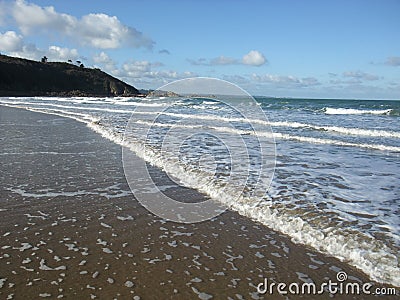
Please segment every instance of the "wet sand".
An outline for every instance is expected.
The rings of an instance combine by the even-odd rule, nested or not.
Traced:
[[[126,182],[122,168],[121,147],[103,138],[81,123],[56,116],[0,106],[0,169],[0,299],[7,299],[176,299],[332,299],[363,299],[376,298],[371,295],[331,295],[327,292],[321,295],[278,295],[275,288],[273,295],[259,295],[256,286],[266,278],[272,283],[313,282],[319,285],[330,280],[336,282],[337,271],[345,271],[349,277],[346,282],[372,282],[366,275],[337,259],[323,255],[307,247],[294,244],[288,237],[230,211],[212,220],[196,224],[182,224],[164,221],[148,212],[133,196]],[[195,191],[183,189],[172,190],[176,199],[204,197]],[[376,287],[388,287],[374,282],[371,291]],[[383,299],[394,299],[396,296],[387,296]]]

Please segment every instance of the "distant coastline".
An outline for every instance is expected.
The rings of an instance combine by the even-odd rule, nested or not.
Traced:
[[[76,65],[71,62],[47,62],[44,56],[41,62],[8,56],[4,55],[0,55],[0,97],[11,96],[44,96],[63,97],[80,96],[85,97],[144,96],[138,89],[104,72],[97,68],[87,68],[82,64]]]

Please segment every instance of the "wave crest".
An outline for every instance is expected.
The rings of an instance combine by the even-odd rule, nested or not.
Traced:
[[[324,110],[325,114],[336,115],[342,115],[355,114],[353,115],[361,114],[365,114],[384,115],[389,115],[392,111],[392,109],[378,110],[362,110],[358,109],[342,108],[336,108],[326,107],[322,110]]]

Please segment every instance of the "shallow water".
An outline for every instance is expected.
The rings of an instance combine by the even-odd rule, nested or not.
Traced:
[[[258,103],[269,119],[244,120],[228,107],[211,99],[177,99],[171,107],[169,99],[99,98],[37,98],[1,98],[0,103],[13,106],[20,106],[49,113],[54,113],[84,121],[92,128],[118,143],[122,143],[125,127],[133,111],[134,132],[123,143],[130,143],[135,151],[147,151],[139,154],[156,166],[161,166],[179,182],[199,190],[246,216],[291,236],[294,241],[310,245],[320,251],[345,260],[361,269],[376,280],[399,285],[400,279],[398,256],[400,245],[399,233],[400,167],[400,102],[390,101],[279,99],[257,98]],[[276,143],[276,163],[274,176],[270,186],[271,173],[261,175],[259,136],[271,139],[269,125],[271,125]],[[151,108],[165,107],[165,113],[154,121]],[[236,161],[243,159],[241,164],[233,163],[227,146],[235,149]],[[165,151],[161,144],[167,138],[166,146],[175,151]],[[257,132],[253,131],[251,125],[258,125]],[[241,198],[236,201],[231,200],[241,194]]]

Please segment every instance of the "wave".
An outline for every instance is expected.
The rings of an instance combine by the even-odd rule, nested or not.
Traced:
[[[348,142],[332,139],[324,139],[311,137],[301,136],[296,136],[287,134],[279,133],[274,133],[275,138],[279,138],[289,140],[293,140],[310,143],[317,144],[326,144],[338,146],[351,147],[356,147],[374,150],[387,151],[396,152],[400,152],[400,147],[395,146],[391,146],[379,144],[356,143]]]
[[[25,100],[45,101],[46,102],[52,101],[61,102],[75,103],[82,104],[101,104],[105,103],[106,98],[102,98],[82,97],[72,97],[68,98],[56,97],[33,97],[31,98],[26,98]]]
[[[365,136],[377,137],[396,138],[400,138],[400,132],[396,131],[375,130],[356,128],[341,127],[333,126],[315,126],[315,129],[335,132],[348,135]]]
[[[390,131],[370,129],[354,128],[347,127],[331,126],[319,126],[311,124],[302,123],[296,122],[289,122],[283,121],[285,122],[270,122],[271,127],[279,127],[302,128],[307,128],[316,130],[323,131],[335,132],[347,135],[364,136],[379,137],[396,138],[400,138],[400,132],[396,131]]]
[[[315,144],[323,144],[339,146],[364,148],[368,149],[384,151],[400,152],[400,147],[377,144],[357,143],[347,142],[339,140],[331,139],[325,139],[312,137],[292,135],[288,134],[264,131],[260,131],[244,130],[227,127],[215,126],[194,125],[168,124],[161,123],[155,122],[149,122],[139,120],[135,122],[139,124],[144,124],[149,126],[166,127],[171,127],[185,129],[197,129],[201,128],[214,130],[220,132],[236,134],[241,135],[252,135],[261,136],[269,138],[274,138],[288,140],[293,140],[297,141],[310,143]]]
[[[326,113],[324,114],[337,115],[342,115],[351,114],[355,115],[360,114],[365,114],[384,115],[389,115],[392,111],[392,109],[378,110],[362,110],[358,109],[340,108],[333,108],[327,107],[322,110]]]
[[[40,108],[28,107],[19,105],[2,103],[0,104],[9,107],[25,109],[26,110],[36,112],[47,114],[60,116],[66,118],[74,119],[75,120],[86,124],[93,123],[97,123],[99,120],[99,118],[94,117],[91,115],[78,113],[76,112],[71,112],[63,110],[56,109]]]
[[[368,129],[333,126],[320,126],[312,124],[293,122],[270,122],[266,120],[255,119],[249,120],[244,118],[224,117],[212,115],[191,115],[187,114],[163,112],[164,115],[175,117],[184,118],[189,118],[193,119],[214,121],[229,122],[240,122],[264,125],[265,126],[296,128],[304,128],[321,131],[334,132],[347,135],[362,136],[393,138],[400,138],[400,132],[396,131],[392,131]],[[64,109],[110,112],[110,113],[133,114],[137,113],[150,115],[157,113],[149,112],[135,112],[135,110],[126,110],[106,108],[79,106],[72,106],[49,103],[39,103],[23,101],[8,101],[0,98],[0,103],[8,104],[31,105],[42,105]],[[162,106],[166,104],[124,102],[124,104],[120,101],[115,101],[110,103],[125,106]],[[378,151],[384,149],[384,147],[378,147]],[[82,100],[78,99],[76,102],[81,103]],[[68,101],[63,98],[59,101]],[[375,148],[373,147],[366,146],[366,148]],[[47,98],[39,98],[43,100]],[[49,100],[54,98],[48,98]]]
[[[179,179],[182,184],[188,187],[196,189],[242,215],[259,222],[270,228],[291,236],[293,242],[310,246],[323,253],[339,258],[360,269],[378,282],[385,282],[395,285],[400,285],[400,271],[398,267],[398,258],[385,244],[369,235],[359,232],[352,232],[342,228],[324,227],[326,228],[315,227],[300,216],[294,216],[290,213],[268,206],[268,204],[260,205],[259,199],[246,198],[242,197],[237,201],[231,201],[237,198],[238,192],[234,185],[229,189],[220,187],[216,184],[210,183],[209,178],[203,178],[199,172],[194,173],[179,166],[179,162],[169,159],[164,159],[139,143],[125,141],[111,131],[97,124],[92,123],[88,126],[103,136],[129,149],[141,158]],[[189,125],[182,125],[183,129]],[[164,124],[156,124],[160,126]]]
[[[132,114],[135,111],[129,110],[124,110],[105,108],[92,107],[74,106],[63,105],[50,103],[36,103],[32,102],[16,101],[9,101],[1,99],[0,98],[0,103],[4,104],[17,105],[25,105],[38,106],[38,105],[54,107],[68,109],[78,110],[95,111],[111,112],[114,113]],[[36,107],[39,109],[47,109],[49,108],[43,107]]]
[[[82,104],[111,104],[129,106],[161,107],[167,105],[164,103],[159,103],[148,101],[143,101],[142,98],[137,98],[133,97],[125,98],[117,97],[113,98],[79,97],[72,97],[68,98],[56,97],[34,97],[28,98],[8,97],[8,99],[13,100],[22,100],[20,99],[28,100],[49,101],[62,102]],[[49,105],[49,102],[44,104]],[[39,102],[36,104],[40,104]]]
[[[384,282],[400,287],[400,271],[398,267],[398,257],[382,242],[365,233],[348,231],[344,228],[322,227],[314,226],[302,217],[302,214],[295,216],[288,211],[273,208],[266,203],[259,203],[259,199],[246,198],[242,197],[237,201],[232,202],[232,199],[237,199],[237,192],[234,186],[228,190],[213,184],[201,177],[201,175],[179,167],[179,162],[162,159],[150,149],[145,148],[143,144],[131,141],[129,143],[123,139],[122,135],[87,118],[84,114],[76,115],[70,112],[59,112],[47,110],[40,108],[29,108],[32,110],[69,117],[86,124],[90,128],[104,137],[113,142],[128,148],[140,157],[155,166],[163,169],[175,177],[180,179],[184,185],[199,190],[215,200],[226,205],[240,214],[261,223],[270,228],[286,234],[292,238],[293,242],[311,246],[321,252],[339,258],[360,269],[371,277],[370,278],[379,282]],[[286,135],[280,134],[281,137],[291,139],[296,137]],[[239,130],[238,133],[249,134],[249,131]],[[221,126],[214,129],[225,130]],[[301,139],[309,139],[305,137],[297,137]],[[237,130],[232,127],[227,130]],[[18,106],[14,104],[9,106]]]
[[[348,135],[363,136],[379,137],[396,138],[400,138],[400,132],[396,131],[375,130],[367,129],[345,127],[331,126],[321,126],[310,124],[295,122],[270,122],[266,120],[254,119],[249,120],[245,118],[223,117],[212,115],[192,115],[176,113],[171,113],[165,112],[162,114],[169,116],[175,117],[186,118],[190,117],[192,119],[212,121],[231,122],[240,122],[252,124],[257,124],[266,126],[279,127],[302,128],[307,128],[316,130],[323,131],[335,132]]]
[[[163,107],[168,105],[169,104],[157,103],[149,103],[137,102],[119,101],[108,101],[112,104],[124,106],[149,107]]]

